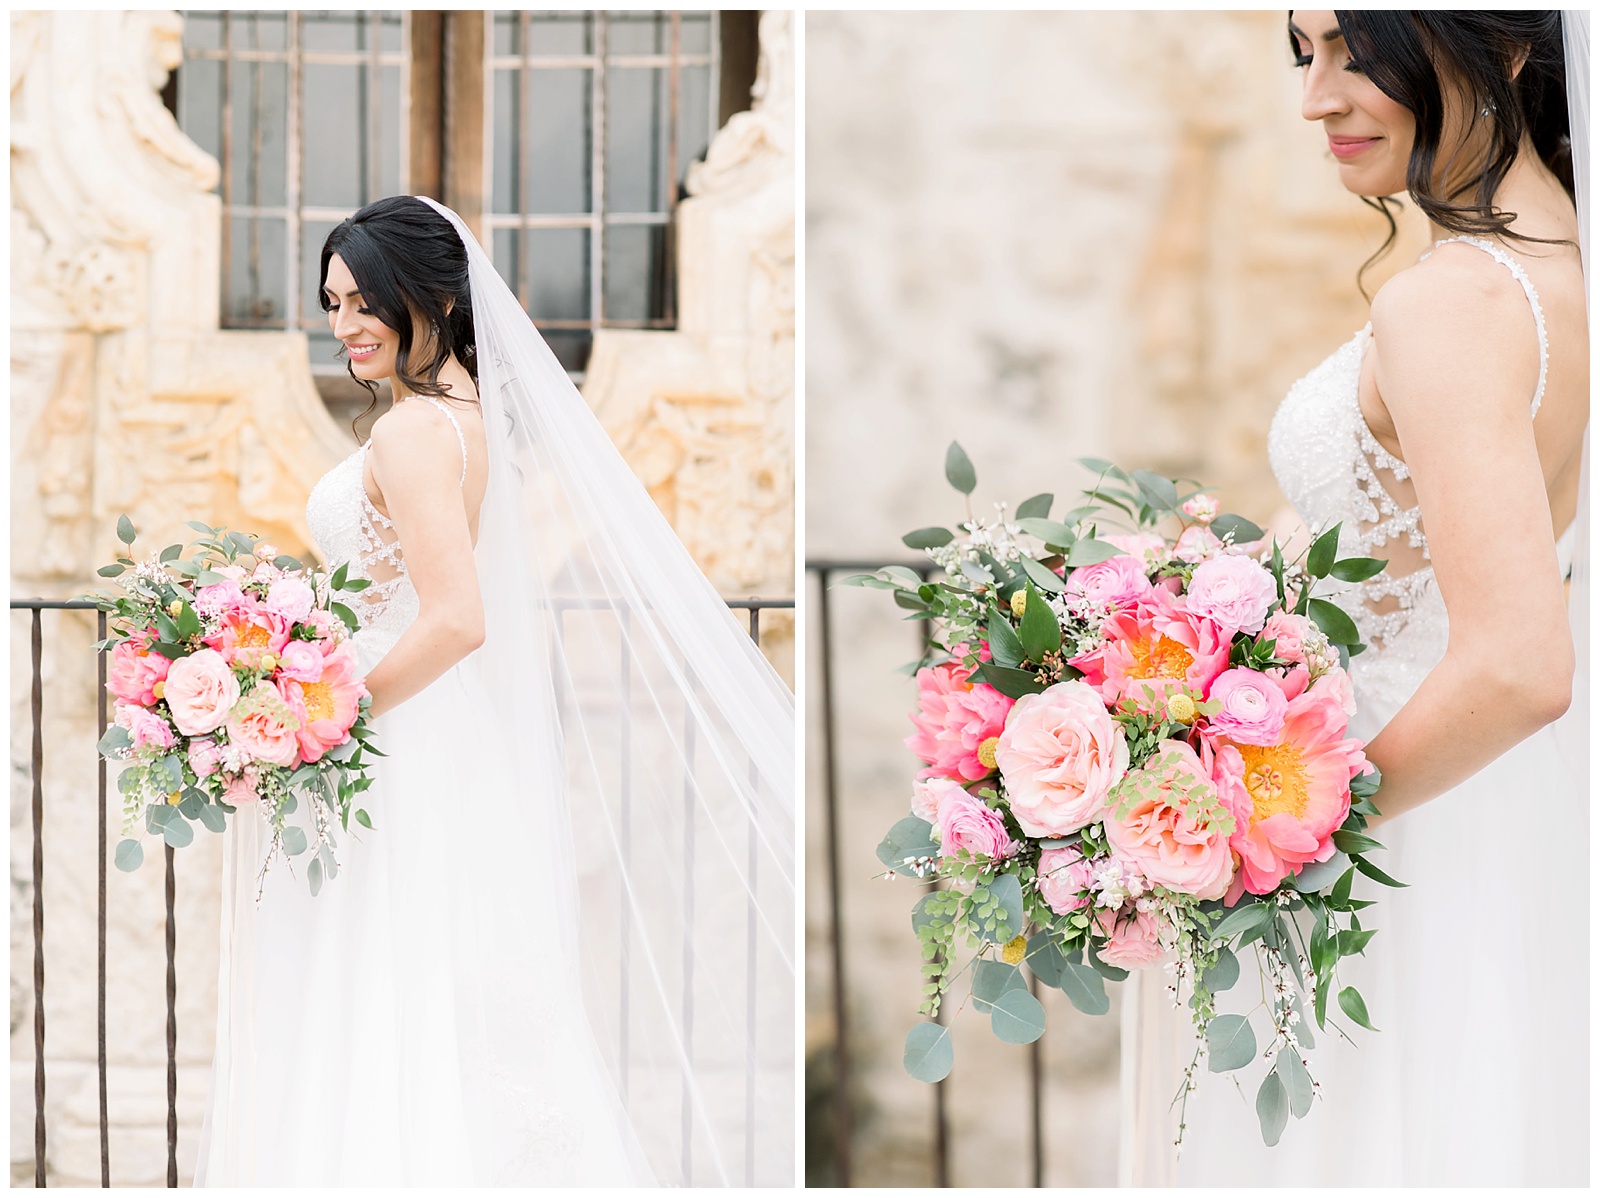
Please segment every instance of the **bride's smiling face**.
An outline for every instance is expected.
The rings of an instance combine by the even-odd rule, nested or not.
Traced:
[[[1307,121],[1321,121],[1331,154],[1338,163],[1342,186],[1356,195],[1387,196],[1406,191],[1407,168],[1417,128],[1413,113],[1378,89],[1352,57],[1333,11],[1293,11],[1288,27],[1298,66],[1303,72],[1302,115]]]
[[[360,379],[374,381],[392,377],[395,373],[400,340],[399,333],[385,323],[365,304],[358,285],[342,258],[336,253],[329,258],[324,287],[323,299],[333,333],[344,344],[352,372]]]

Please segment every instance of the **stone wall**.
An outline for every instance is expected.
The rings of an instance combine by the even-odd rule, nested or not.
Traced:
[[[302,510],[313,483],[354,446],[318,398],[300,334],[219,331],[217,164],[180,133],[158,93],[181,56],[181,19],[173,12],[30,12],[11,15],[11,596],[66,597],[92,588],[94,568],[116,554],[115,517],[128,512],[147,547],[184,539],[183,520],[197,517],[258,532],[293,554],[310,544]],[[720,135],[683,211],[684,328],[640,346],[608,333],[597,346],[589,397],[703,566],[727,595],[788,595],[793,580],[793,166],[791,30],[783,14],[762,24],[764,98]],[[95,1016],[95,701],[93,613],[43,614],[48,1178],[52,1185],[99,1183]],[[162,1184],[165,1176],[165,1010],[161,855],[151,849],[140,872],[109,874],[108,1026],[112,1177],[118,1185]],[[14,1183],[33,1180],[33,1041],[28,616],[11,616],[11,1158]],[[215,1008],[219,842],[205,836],[177,855],[179,1161],[188,1181],[207,1084]],[[792,676],[792,619],[770,620],[766,650]],[[113,777],[109,838],[121,832]]]
[[[1063,497],[1089,481],[1071,459],[1092,454],[1217,485],[1226,507],[1270,518],[1283,502],[1266,462],[1265,434],[1285,389],[1365,321],[1355,272],[1383,239],[1383,222],[1340,186],[1320,128],[1303,121],[1281,12],[812,13],[806,24],[806,556],[907,561],[900,533],[964,518],[963,503],[941,477],[945,445],[959,439],[977,466],[976,508],[1049,490]],[[914,692],[895,668],[916,656],[915,631],[880,593],[841,587],[831,593],[846,975],[858,1075],[855,1184],[926,1184],[931,1180],[932,1096],[900,1069],[902,1036],[915,1018],[920,978],[907,916],[916,894],[907,884],[876,881],[875,842],[906,810],[915,762],[901,744]],[[1118,1123],[1116,1015],[1090,1021],[1050,994],[1045,1051],[1045,1182],[1055,1185],[1114,1184]],[[1028,1184],[1027,1051],[998,1045],[971,1012],[958,1021],[956,1070],[950,1082],[952,1184]],[[807,1044],[822,1068],[832,1039],[816,623],[808,615]],[[1407,221],[1400,246],[1367,276],[1368,292],[1422,247],[1423,230]]]

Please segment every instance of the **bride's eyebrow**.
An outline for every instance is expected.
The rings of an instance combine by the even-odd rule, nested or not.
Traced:
[[[1337,26],[1323,33],[1321,40],[1329,43],[1343,39],[1343,33],[1340,27]],[[1290,34],[1311,41],[1311,37],[1291,20],[1287,23]]]

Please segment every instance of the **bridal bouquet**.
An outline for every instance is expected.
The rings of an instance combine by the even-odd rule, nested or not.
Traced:
[[[312,894],[337,873],[333,819],[347,831],[351,817],[369,830],[373,824],[354,799],[370,785],[368,755],[383,755],[370,743],[366,713],[369,701],[349,638],[359,625],[353,612],[333,596],[363,590],[369,582],[347,578],[343,565],[328,576],[248,535],[191,522],[199,552],[185,560],[183,545],[172,545],[138,563],[124,555],[97,572],[118,581],[120,596],[86,595],[111,616],[115,634],[95,647],[111,650],[108,689],[115,699],[115,720],[98,745],[102,756],[127,763],[119,778],[126,836],[139,825],[178,849],[192,842],[194,822],[218,833],[241,806],[253,807],[272,830],[266,861],[312,853],[305,870]],[[140,841],[129,836],[115,850],[118,869],[136,870],[144,858]],[[137,533],[125,515],[118,520],[118,539],[131,548]],[[288,822],[303,800],[310,802],[310,829]]]
[[[1261,1023],[1269,1069],[1255,1100],[1265,1142],[1275,1145],[1290,1115],[1305,1116],[1317,1089],[1310,1072],[1311,1022],[1327,1027],[1329,995],[1352,1024],[1373,1028],[1360,993],[1338,983],[1338,964],[1372,939],[1350,890],[1356,873],[1396,886],[1365,854],[1382,846],[1365,833],[1380,777],[1345,728],[1355,709],[1347,661],[1363,649],[1350,616],[1316,592],[1322,580],[1363,581],[1386,564],[1370,558],[1337,559],[1337,526],[1293,562],[1249,520],[1220,513],[1213,497],[1152,473],[1080,458],[1099,478],[1083,504],[1052,520],[1053,496],[1038,495],[985,521],[971,516],[975,471],[956,444],[947,453],[946,478],[970,499],[961,529],[922,528],[903,539],[931,556],[943,579],[892,566],[848,581],[891,591],[897,604],[938,630],[916,673],[920,704],[907,745],[927,764],[915,782],[910,815],[896,823],[877,850],[891,874],[935,883],[911,914],[924,965],[924,1015],[934,1018],[956,980],[967,974],[970,1003],[1003,1042],[1030,1043],[1044,1032],[1044,1011],[1021,968],[1090,1015],[1110,1009],[1103,981],[1165,964],[1175,1003],[1186,994],[1198,1042],[1174,1103],[1193,1091],[1202,1059],[1214,1073],[1235,1070],[1256,1059],[1259,1039],[1249,1016],[1217,1013],[1215,996],[1239,982],[1243,955],[1263,973]],[[909,1032],[903,1061],[914,1078],[938,1082],[954,1065],[949,1028],[926,1021]]]

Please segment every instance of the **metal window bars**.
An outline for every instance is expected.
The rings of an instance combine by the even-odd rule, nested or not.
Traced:
[[[44,868],[43,612],[96,610],[98,640],[107,637],[107,616],[91,602],[79,600],[12,599],[10,610],[30,613],[33,957],[35,1113],[35,1186],[47,1186],[46,1060],[45,1047]],[[104,758],[97,759],[98,836],[97,841],[97,1052],[101,1186],[110,1187],[109,1116],[107,1081],[106,986],[107,938],[107,766]],[[176,943],[174,849],[164,845],[166,1008],[167,1187],[178,1187]],[[759,644],[761,612],[795,607],[793,598],[749,598],[726,600],[731,610],[748,612],[748,634]],[[97,729],[102,735],[107,727],[106,654],[97,652]],[[686,1093],[682,1163],[686,1181],[692,1174],[688,1097]],[[747,1124],[746,1185],[753,1182],[753,1126]],[[753,1103],[755,1081],[752,1050],[746,1080],[746,1097]],[[692,1009],[692,977],[686,970],[683,999],[686,1013]],[[753,952],[751,974],[747,981],[747,1007],[754,1025]],[[693,803],[692,780],[685,778],[686,802]],[[754,943],[754,911],[748,915],[748,935]],[[626,1004],[626,959],[624,955],[622,1003]],[[755,831],[752,825],[749,851],[754,862]],[[684,944],[687,964],[691,946]],[[686,840],[686,850],[692,852],[692,840]],[[626,1036],[626,1017],[620,1024]]]

